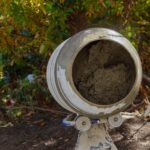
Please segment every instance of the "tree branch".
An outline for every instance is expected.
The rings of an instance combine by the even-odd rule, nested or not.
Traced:
[[[11,108],[5,108],[8,109],[26,109],[37,110],[50,112],[56,114],[64,116],[64,115],[68,115],[70,113],[61,111],[45,108],[43,108],[35,106],[17,106],[19,107],[16,106],[15,108],[15,106]]]

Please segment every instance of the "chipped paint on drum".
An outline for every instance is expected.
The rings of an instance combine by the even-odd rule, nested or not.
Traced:
[[[48,64],[47,69],[47,78],[48,86],[52,95],[59,104],[66,109],[72,112],[74,112],[78,114],[87,116],[92,118],[96,118],[109,116],[122,111],[132,103],[136,96],[138,92],[141,83],[142,75],[142,71],[141,62],[140,60],[137,52],[130,42],[124,37],[120,34],[114,31],[109,29],[99,28],[92,28],[80,32],[71,37],[59,45],[54,52],[51,57]],[[100,105],[90,102],[83,97],[77,90],[74,84],[72,77],[72,67],[75,59],[78,54],[82,49],[84,47],[88,44],[92,42],[98,40],[108,40],[113,41],[121,45],[125,48],[132,58],[133,59],[136,71],[136,77],[135,82],[131,90],[127,96],[121,100],[113,104],[107,105]]]

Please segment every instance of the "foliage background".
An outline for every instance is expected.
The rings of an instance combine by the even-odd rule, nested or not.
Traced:
[[[47,88],[45,76],[46,68],[48,60],[52,52],[56,47],[60,43],[75,33],[83,29],[90,27],[105,27],[113,29],[120,32],[130,40],[139,52],[143,65],[144,72],[150,75],[150,44],[149,40],[150,36],[150,0],[1,0],[0,3],[0,72],[0,102],[1,106],[6,105],[9,99],[13,99],[17,105],[23,104],[28,105],[51,105],[51,97]],[[34,83],[27,79],[27,75],[33,75],[34,79]]]

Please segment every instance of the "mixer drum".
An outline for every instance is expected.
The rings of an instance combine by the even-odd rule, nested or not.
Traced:
[[[136,96],[138,92],[141,83],[142,75],[142,69],[140,60],[138,54],[136,50],[128,40],[120,34],[112,30],[103,28],[91,28],[80,32],[71,37],[60,44],[53,53],[48,63],[47,70],[47,81],[49,89],[54,98],[61,106],[70,111],[82,115],[87,116],[91,118],[97,118],[109,116],[122,111],[126,108],[132,103]]]

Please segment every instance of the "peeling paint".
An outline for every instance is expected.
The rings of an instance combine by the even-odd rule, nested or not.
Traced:
[[[108,114],[112,113],[113,111],[117,109],[121,109],[122,107],[126,105],[126,103],[121,103],[108,108],[100,108],[96,106],[93,106],[88,103],[83,100],[85,99],[82,99],[73,91],[71,86],[69,82],[66,78],[66,72],[65,74],[66,70],[62,68],[60,67],[62,66],[59,66],[58,73],[58,79],[61,85],[61,88],[63,88],[63,91],[65,95],[68,99],[72,106],[73,106],[81,111],[91,114],[93,114],[97,115],[101,113]]]

